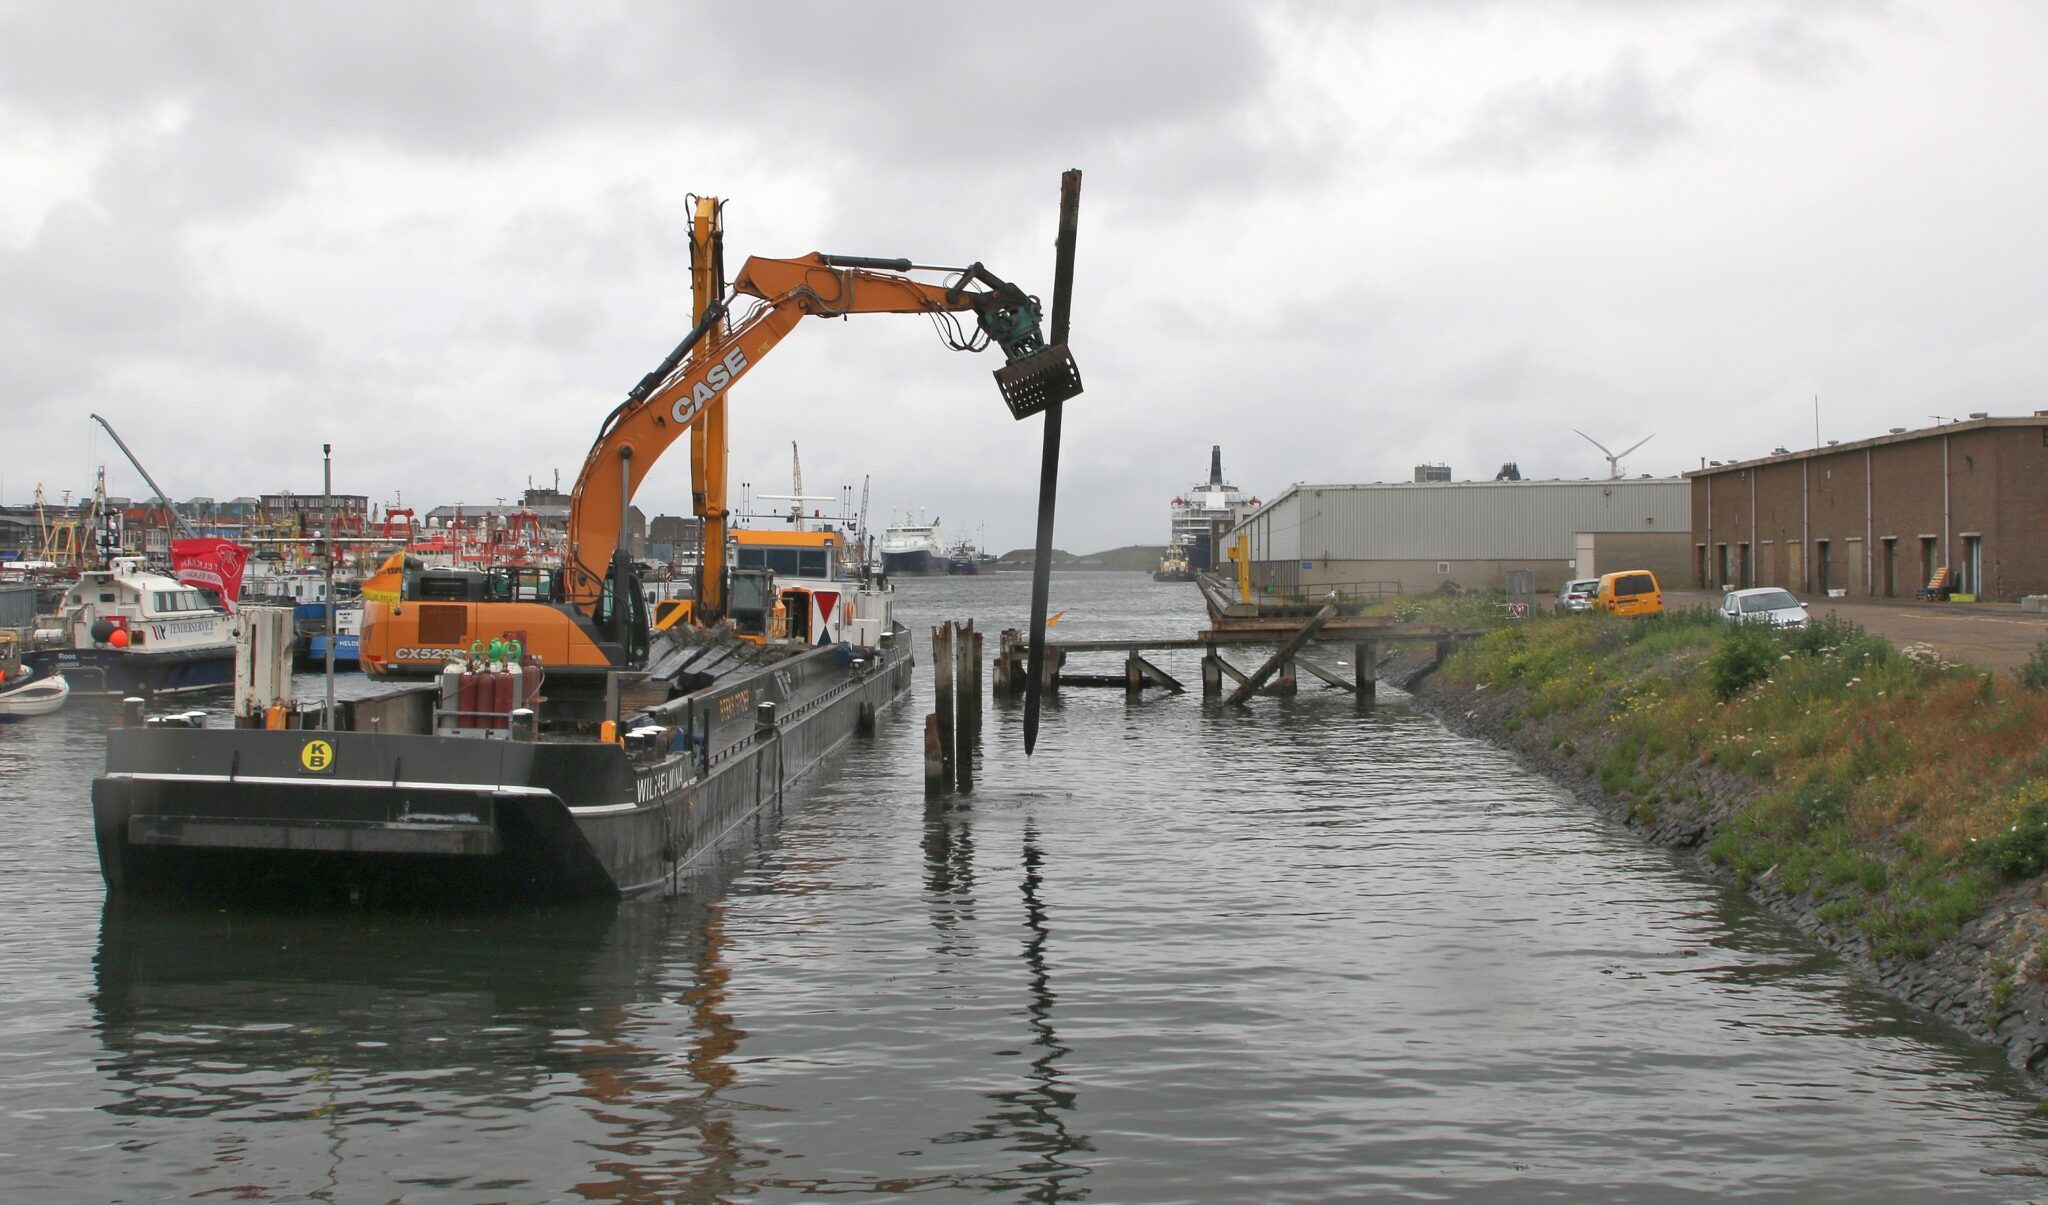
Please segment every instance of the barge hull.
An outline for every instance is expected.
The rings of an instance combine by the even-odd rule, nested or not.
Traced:
[[[716,854],[737,830],[772,818],[790,784],[808,773],[910,687],[912,657],[900,653],[881,664],[823,647],[657,709],[652,719],[673,719],[658,742],[635,751],[594,740],[538,741],[365,731],[118,728],[109,733],[108,771],[93,784],[94,819],[104,879],[112,895],[269,896],[483,905],[615,897],[669,888]],[[756,708],[774,702],[773,726],[760,725]]]

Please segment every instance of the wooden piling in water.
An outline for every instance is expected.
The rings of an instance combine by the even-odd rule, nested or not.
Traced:
[[[1204,700],[1221,696],[1223,674],[1222,663],[1214,645],[1210,645],[1201,662],[1202,693]]]
[[[954,662],[955,701],[957,706],[953,763],[955,786],[962,792],[971,791],[973,782],[972,767],[975,728],[975,711],[980,701],[978,690],[968,686],[975,676],[972,665],[973,652],[972,619],[963,624],[949,624],[949,641],[952,646]]]
[[[1372,700],[1376,694],[1378,643],[1374,641],[1363,641],[1354,645],[1353,655],[1355,694],[1360,701]]]
[[[940,740],[938,716],[936,712],[927,714],[925,728],[925,756],[924,779],[926,794],[933,795],[942,792],[946,782],[943,753]]]
[[[970,681],[964,688],[964,698],[972,700],[971,709],[974,743],[978,748],[983,718],[983,705],[981,692],[982,674],[983,636],[979,631],[974,631],[970,620],[969,644],[970,648]]]
[[[1270,658],[1243,684],[1234,691],[1226,701],[1231,706],[1241,706],[1256,693],[1275,672],[1285,666],[1287,679],[1292,679],[1291,658],[1314,637],[1315,633],[1338,612],[1336,596],[1333,592],[1326,603]]]
[[[937,719],[942,776],[949,779],[955,762],[955,725],[953,634],[952,623],[932,628],[933,645],[935,714]]]

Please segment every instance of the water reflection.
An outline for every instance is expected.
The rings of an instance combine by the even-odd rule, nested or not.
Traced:
[[[1056,996],[1052,984],[1049,911],[1044,896],[1044,852],[1035,823],[1027,818],[1023,826],[1021,891],[1026,935],[1019,952],[1026,990],[1023,1013],[1030,1030],[1031,1070],[1022,1086],[984,1093],[997,1107],[979,1124],[933,1138],[939,1144],[991,1141],[1034,1157],[1009,1173],[992,1175],[986,1186],[1022,1190],[1023,1199],[1047,1202],[1081,1200],[1090,1194],[1077,1183],[1091,1168],[1068,1157],[1095,1149],[1088,1137],[1071,1132],[1067,1119],[1077,1111],[1077,1092],[1064,1080],[1059,1064],[1070,1052],[1053,1025]],[[956,925],[950,909],[964,905],[971,917],[973,872],[968,804],[955,802],[927,820],[927,886],[935,906],[933,924],[941,937],[941,952],[948,952]],[[937,904],[948,900],[948,911],[942,914]]]

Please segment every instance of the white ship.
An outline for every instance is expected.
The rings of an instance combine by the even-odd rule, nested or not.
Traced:
[[[933,574],[946,572],[947,554],[937,517],[925,522],[921,513],[915,517],[907,515],[898,523],[886,528],[881,538],[880,549],[884,572],[891,574]]]
[[[1260,500],[1252,497],[1248,504],[1241,490],[1224,480],[1219,445],[1213,445],[1209,480],[1193,484],[1183,495],[1172,500],[1170,543],[1184,554],[1191,572],[1205,571],[1214,568],[1216,540],[1233,524],[1239,507],[1260,505]]]

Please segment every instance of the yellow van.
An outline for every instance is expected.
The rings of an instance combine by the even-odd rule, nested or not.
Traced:
[[[1615,615],[1635,615],[1658,614],[1663,610],[1660,585],[1650,570],[1629,570],[1605,574],[1600,578],[1595,605]]]

